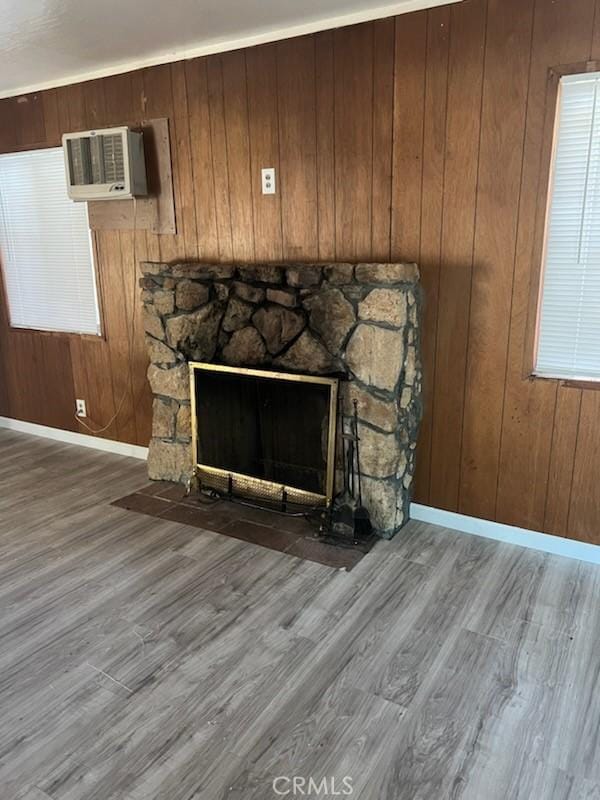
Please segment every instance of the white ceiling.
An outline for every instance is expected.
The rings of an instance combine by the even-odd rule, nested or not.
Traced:
[[[366,0],[0,0],[0,98],[151,65],[288,37],[448,3],[456,0],[397,0],[392,4],[377,5]]]

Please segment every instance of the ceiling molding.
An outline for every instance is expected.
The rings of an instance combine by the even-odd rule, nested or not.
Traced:
[[[139,69],[217,53],[231,51],[318,32],[403,14],[425,9],[462,2],[462,0],[402,0],[394,3],[345,14],[340,14],[326,18],[229,39],[221,39],[191,47],[177,48],[162,52],[156,52],[145,57],[125,62],[111,63],[101,68],[67,75],[48,81],[1,91],[0,99],[14,97],[132,71]]]

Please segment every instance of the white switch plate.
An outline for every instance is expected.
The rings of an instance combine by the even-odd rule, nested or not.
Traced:
[[[264,168],[261,170],[262,182],[262,194],[276,194],[275,173],[275,168]]]
[[[83,418],[87,416],[85,400],[81,399],[76,399],[76,415]]]

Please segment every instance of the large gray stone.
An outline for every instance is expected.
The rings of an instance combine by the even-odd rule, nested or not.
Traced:
[[[171,365],[176,363],[177,359],[176,353],[163,342],[153,338],[150,336],[146,336],[146,341],[150,362],[154,364],[167,365],[165,366]]]
[[[290,265],[286,271],[288,285],[297,288],[309,288],[318,286],[322,279],[323,275],[322,267],[308,264]]]
[[[231,365],[257,365],[263,363],[267,357],[267,350],[264,342],[257,330],[253,326],[249,326],[233,333],[232,337],[223,349],[222,353],[224,361]]]
[[[179,439],[185,439],[190,438],[192,434],[191,415],[191,408],[189,404],[182,404],[179,408],[176,419],[176,437]]]
[[[375,288],[360,302],[358,311],[360,319],[386,323],[397,328],[403,327],[407,320],[407,309],[406,298],[403,292],[397,289]]]
[[[408,282],[416,282],[419,278],[419,271],[417,265],[413,263],[363,263],[357,265],[355,269],[356,280],[362,283],[377,283],[388,284]]]
[[[216,264],[197,262],[186,262],[173,265],[171,269],[173,276],[177,278],[185,278],[199,280],[204,280],[227,279],[233,276],[235,268],[232,264]]]
[[[175,306],[175,298],[173,290],[166,290],[162,289],[153,292],[153,302],[156,312],[161,316],[167,315],[173,313]]]
[[[364,476],[362,480],[362,487],[363,503],[369,510],[372,522],[378,534],[390,538],[407,520],[405,508],[409,503],[405,499],[398,483],[395,479],[381,480]]]
[[[302,314],[277,305],[259,308],[251,320],[262,336],[270,353],[276,355],[293,339],[299,334],[305,325],[305,320]]]
[[[339,351],[355,322],[356,318],[353,306],[337,288],[331,288],[317,293],[306,300],[305,305],[310,311],[310,325],[321,337],[327,348],[334,354]]]
[[[365,425],[359,424],[359,444],[361,472],[373,477],[384,478],[396,475],[399,461],[400,447],[396,436],[392,433],[381,433],[373,430]]]
[[[191,447],[190,443],[167,442],[154,438],[150,441],[147,465],[149,478],[153,480],[164,480],[184,483],[190,478],[193,468]]]
[[[171,399],[166,400],[158,398],[154,398],[153,404],[152,433],[154,437],[169,439],[173,438],[175,434],[176,415],[179,408],[179,403]]]
[[[247,325],[255,309],[252,305],[236,297],[232,297],[229,301],[223,320],[222,326],[225,331],[230,332],[241,329]]]
[[[382,400],[374,396],[354,382],[344,384],[342,389],[344,413],[348,415],[354,415],[354,400],[356,400],[357,417],[388,433],[396,431],[398,424],[398,414],[395,402]]]
[[[238,297],[248,302],[256,304],[261,303],[265,298],[265,291],[263,288],[254,286],[240,282],[235,282],[233,286],[235,292]]]
[[[164,340],[165,334],[163,324],[161,319],[153,308],[152,306],[145,306],[143,310],[143,323],[145,332],[156,339]]]
[[[143,275],[158,275],[169,272],[169,267],[166,263],[141,261],[140,264],[140,269]]]
[[[182,363],[177,366],[167,369],[162,369],[153,364],[149,366],[147,375],[153,394],[175,399],[178,400],[189,400],[189,374],[187,364]]]
[[[208,286],[204,284],[187,280],[182,280],[177,283],[175,301],[178,308],[182,310],[190,311],[195,309],[204,304],[208,301],[210,291]]]
[[[339,262],[326,265],[323,270],[325,277],[330,283],[342,285],[352,283],[354,272],[354,264]]]
[[[281,265],[273,264],[244,264],[238,266],[238,271],[243,281],[277,284],[283,283],[285,271]]]
[[[294,344],[282,355],[274,363],[279,366],[296,371],[320,374],[333,371],[336,365],[331,355],[325,348],[309,331],[305,330]]]
[[[293,290],[285,289],[278,289],[268,288],[266,291],[266,297],[267,301],[281,305],[290,308],[294,308],[297,304],[297,298],[296,294]]]
[[[346,350],[346,360],[349,367],[359,380],[366,384],[387,391],[393,391],[397,385],[404,358],[403,332],[378,327],[363,323],[358,325],[351,337]]]
[[[224,310],[221,304],[217,302],[212,302],[196,311],[188,314],[180,314],[170,318],[166,322],[167,342],[171,347],[180,351],[190,358],[200,361],[209,361],[213,358],[217,344],[218,329]]]

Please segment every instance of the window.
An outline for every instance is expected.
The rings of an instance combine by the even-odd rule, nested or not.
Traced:
[[[11,325],[19,328],[91,334],[100,334],[100,320],[86,203],[73,203],[67,196],[62,148],[52,148],[0,156],[0,254],[4,275]]]
[[[600,71],[585,74],[563,75],[559,87],[549,205],[547,215],[535,369],[537,375],[567,379],[600,380]]]

